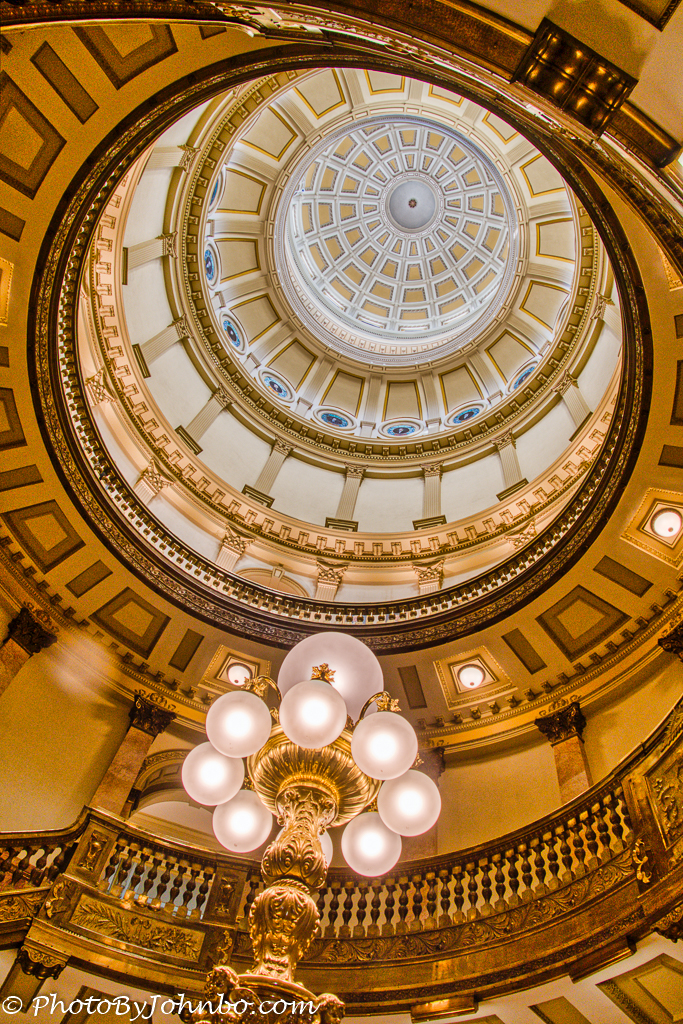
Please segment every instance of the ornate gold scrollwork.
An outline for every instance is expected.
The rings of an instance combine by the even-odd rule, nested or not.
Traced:
[[[270,886],[255,899],[249,914],[249,932],[253,945],[255,961],[254,974],[293,982],[293,974],[299,960],[307,951],[317,933],[319,922],[319,913],[309,887],[302,882],[286,879]]]

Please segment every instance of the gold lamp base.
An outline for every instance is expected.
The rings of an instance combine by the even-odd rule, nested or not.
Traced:
[[[194,1010],[184,1010],[179,1014],[185,1024],[340,1024],[344,1015],[344,1004],[333,994],[315,995],[303,987],[293,982],[252,974],[237,975],[230,966],[217,966],[208,976],[200,1007]]]

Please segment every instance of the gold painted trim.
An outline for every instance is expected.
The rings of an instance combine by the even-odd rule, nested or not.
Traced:
[[[455,367],[444,373],[439,373],[439,382],[442,394],[443,406],[447,416],[451,412],[451,408],[449,407],[443,378],[459,370],[464,369],[470,377],[481,398],[485,397],[483,392],[472,371],[468,364],[462,364],[461,366]],[[459,405],[453,408],[459,408]]]
[[[368,85],[369,90],[372,95],[377,95],[391,93],[401,93],[405,91],[405,83],[406,79],[405,76],[401,76],[401,88],[399,89],[391,88],[393,89],[373,89],[369,76],[368,70],[365,70],[364,72]],[[381,72],[386,74],[387,73],[391,74],[391,72]]]
[[[281,318],[277,312],[268,293],[262,293],[258,295],[237,304],[229,310],[232,312],[232,308],[237,309],[265,298],[268,302],[275,315],[276,319],[259,333],[249,340],[248,344],[250,345],[281,321]]]
[[[492,111],[487,111],[482,121],[492,131],[501,139],[504,145],[506,145],[521,134],[516,131],[506,139],[489,120],[489,116],[491,115]],[[499,119],[503,121],[503,118]]]
[[[260,257],[258,239],[254,238],[222,237],[213,237],[211,240],[218,253],[221,264],[222,266],[222,260],[220,256],[220,250],[218,247],[218,242],[248,242],[254,245],[256,254],[256,266],[238,273],[232,274],[225,277],[221,276],[219,282],[221,284],[227,281],[262,270],[260,262]]]
[[[418,418],[423,419],[420,391],[418,384],[418,380],[414,379],[391,381],[386,382],[385,394],[383,410],[382,421],[386,420],[386,413],[391,386],[395,384],[412,384],[416,393],[418,409]],[[392,418],[405,418],[410,419],[413,414],[405,414],[405,417],[399,416]]]
[[[285,145],[281,151],[276,155],[248,141],[245,136],[239,139],[242,144],[254,149],[273,159],[278,163],[287,150],[299,135],[298,131],[294,130],[281,114],[272,105],[265,108],[271,112],[292,134],[290,139]],[[249,130],[251,131],[258,125],[258,119]]]
[[[574,223],[571,217],[562,217],[554,219],[536,222],[536,255],[541,257],[574,264],[577,262],[575,258],[562,257],[540,252],[540,246],[541,242],[540,235],[540,231],[541,227],[558,223]]]
[[[520,166],[520,170],[528,186],[531,197],[534,197],[566,191],[564,185],[558,188],[548,189],[536,192],[534,190],[525,169],[541,158],[543,154],[539,153]]]
[[[252,181],[261,186],[261,194],[258,201],[258,205],[256,210],[244,210],[221,207],[220,205],[216,207],[216,213],[229,213],[239,215],[247,215],[256,216],[260,215],[263,200],[268,184],[250,174],[244,172],[231,167],[226,169],[226,177],[230,173],[244,177]],[[223,193],[225,195],[225,186]]]
[[[10,292],[14,269],[14,264],[4,258],[0,257],[0,269],[2,272],[0,276],[0,326],[8,326],[8,315]]]
[[[293,91],[297,93],[300,98],[313,114],[317,121],[332,111],[348,103],[342,86],[336,71],[336,69],[332,68],[332,73],[337,83],[339,93],[342,98],[338,103],[333,104],[318,114],[298,88],[295,87]]]
[[[434,87],[431,83],[429,86],[428,96],[438,101],[447,102],[459,107],[463,104],[463,97],[459,96],[458,100],[452,100],[445,96],[439,95],[433,92]],[[454,95],[460,95],[455,93],[454,93]],[[445,87],[443,87],[445,92]]]
[[[366,380],[366,378],[359,375],[349,373],[348,371],[341,369],[335,370],[335,372],[326,390],[325,391],[319,404],[324,404],[328,394],[332,388],[337,377],[340,373],[344,373],[344,375],[361,381],[361,386],[355,411],[352,415],[358,417],[362,402]],[[350,412],[344,409],[343,412]]]
[[[534,356],[538,356],[538,352],[532,348],[510,329],[506,328],[485,350],[487,355],[493,364],[495,368],[503,380],[507,383],[509,379],[504,373],[497,363],[491,352],[491,350],[503,337],[506,334],[510,335],[516,341],[530,352]],[[519,372],[520,367],[515,373]],[[549,325],[543,324],[547,327]],[[533,316],[533,314],[528,315]]]
[[[536,279],[529,282],[526,293],[519,306],[519,310],[524,312],[533,319],[549,330],[553,331],[555,327],[542,320],[526,308],[524,304],[528,298],[534,285],[537,285],[561,292],[567,296],[570,296],[571,292],[565,288],[550,283],[545,281],[540,281]],[[531,348],[528,350],[534,352]],[[530,348],[526,344],[525,347]]]
[[[298,385],[286,378],[295,390],[299,389],[308,375],[312,367],[317,361],[318,357],[313,353],[297,338],[292,338],[283,348],[278,351],[266,365],[271,368],[276,359],[280,358],[287,350],[295,344],[297,344],[307,353],[311,356],[311,362],[301,378]],[[283,371],[279,369],[275,371],[286,377]]]

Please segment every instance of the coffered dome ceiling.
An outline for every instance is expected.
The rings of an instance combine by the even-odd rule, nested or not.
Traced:
[[[614,416],[622,369],[620,299],[605,250],[586,210],[552,164],[517,130],[477,103],[433,85],[382,72],[329,68],[259,80],[224,95],[191,115],[193,145],[183,145],[190,173],[179,179],[163,169],[188,131],[182,120],[141,157],[118,185],[116,230],[99,229],[113,259],[94,246],[81,300],[78,345],[94,423],[117,472],[149,507],[154,520],[130,518],[175,568],[202,560],[203,579],[233,599],[298,619],[319,615],[310,599],[335,601],[327,622],[367,621],[359,605],[407,600],[405,611],[382,612],[376,621],[450,611],[528,571],[578,523],[588,501],[611,473],[608,434],[622,422],[625,406]],[[128,359],[111,378],[105,371],[112,329]],[[472,584],[499,565],[504,575]],[[120,486],[105,473],[110,498]]]

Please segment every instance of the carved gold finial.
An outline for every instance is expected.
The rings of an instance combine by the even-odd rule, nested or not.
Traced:
[[[387,691],[383,691],[376,701],[377,707],[379,711],[385,711],[400,712],[400,708],[398,699],[394,699]]]
[[[311,679],[319,679],[328,683],[333,683],[336,670],[332,669],[327,663],[322,663],[321,665],[312,667]]]

